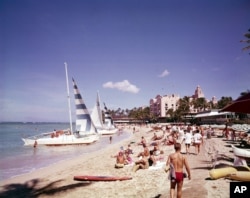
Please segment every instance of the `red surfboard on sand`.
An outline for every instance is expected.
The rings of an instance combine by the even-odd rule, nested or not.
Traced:
[[[125,177],[111,176],[92,176],[85,175],[81,176],[74,176],[74,180],[77,181],[116,181],[131,180],[132,178],[133,177],[123,176]]]

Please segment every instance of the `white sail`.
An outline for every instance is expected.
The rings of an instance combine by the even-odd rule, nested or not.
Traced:
[[[97,130],[93,123],[88,110],[84,102],[76,84],[74,80],[75,79],[71,79],[73,80],[74,93],[76,110],[76,131],[79,132],[80,135],[84,135],[97,133]]]
[[[100,104],[100,100],[98,92],[97,91],[97,96],[96,103],[91,113],[91,118],[93,121],[97,129],[99,129],[103,128],[103,124],[102,115]]]

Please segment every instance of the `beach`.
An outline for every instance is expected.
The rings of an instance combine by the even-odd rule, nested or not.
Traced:
[[[136,126],[134,131],[132,126],[124,128],[124,132],[133,134],[129,138],[117,143],[111,143],[107,142],[107,146],[102,149],[83,156],[79,156],[34,171],[29,173],[5,180],[0,182],[0,197],[33,197],[72,197],[141,197],[149,198],[158,197],[165,198],[169,197],[169,189],[170,183],[168,179],[168,174],[164,170],[164,166],[154,169],[139,170],[136,172],[132,172],[132,165],[127,165],[123,168],[119,169],[114,168],[116,160],[113,156],[117,154],[121,149],[121,147],[126,148],[129,143],[133,151],[132,157],[134,161],[137,160],[137,154],[143,150],[141,145],[136,144],[140,142],[142,135],[149,143],[155,131],[156,135],[162,135],[164,131],[145,126]],[[229,186],[231,181],[227,179],[210,180],[209,173],[213,165],[224,164],[232,165],[234,157],[228,142],[221,138],[213,137],[210,139],[206,139],[201,147],[201,152],[197,155],[192,154],[194,147],[191,147],[191,153],[187,157],[191,170],[191,180],[185,179],[183,187],[183,197],[197,197],[201,198],[214,197],[221,197],[225,198],[229,197]],[[74,181],[73,177],[77,175],[119,176],[131,176],[132,180],[105,182],[88,182]],[[159,148],[164,151],[164,163],[167,159],[168,155],[174,151],[173,145],[171,146],[164,145]],[[218,150],[221,157],[212,163],[211,157],[207,152]],[[182,149],[185,153],[185,147],[182,143]],[[153,148],[149,145],[149,149]]]

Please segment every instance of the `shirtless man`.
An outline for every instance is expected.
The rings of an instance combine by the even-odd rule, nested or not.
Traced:
[[[116,161],[115,168],[123,168],[126,163],[126,159],[123,153],[123,152],[120,151],[117,156],[114,157],[116,157]]]
[[[175,187],[177,183],[177,198],[181,198],[182,196],[182,189],[184,176],[183,173],[184,166],[187,172],[189,181],[191,179],[191,175],[189,165],[185,156],[182,155],[180,151],[181,151],[181,144],[179,143],[175,143],[174,147],[175,149],[175,153],[170,154],[167,161],[166,165],[168,166],[172,165],[174,169],[175,175],[175,179],[172,178],[170,184],[170,197],[173,198],[174,198]],[[170,173],[171,175],[171,171],[170,169]]]

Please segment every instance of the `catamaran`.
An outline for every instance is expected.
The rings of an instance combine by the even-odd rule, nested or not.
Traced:
[[[104,121],[105,121],[103,124],[102,111],[101,113],[100,100],[99,94],[97,91],[97,96],[96,103],[92,111],[91,115],[92,121],[93,119],[94,124],[96,127],[99,134],[104,135],[110,135],[114,134],[119,130],[113,125],[113,121],[111,116],[107,108],[104,103],[105,111],[105,117]]]
[[[28,145],[36,147],[38,145],[56,146],[63,145],[71,145],[86,144],[90,144],[95,142],[99,140],[99,135],[97,130],[92,121],[88,110],[85,104],[79,91],[75,81],[72,78],[73,82],[74,94],[76,110],[76,124],[75,131],[74,133],[72,129],[71,114],[71,109],[70,111],[69,109],[70,121],[70,129],[54,131],[40,134],[35,136],[24,138],[21,139],[24,141],[24,145]],[[65,64],[66,75],[67,85],[68,96],[69,108],[70,109],[70,101],[68,83],[67,64]]]

